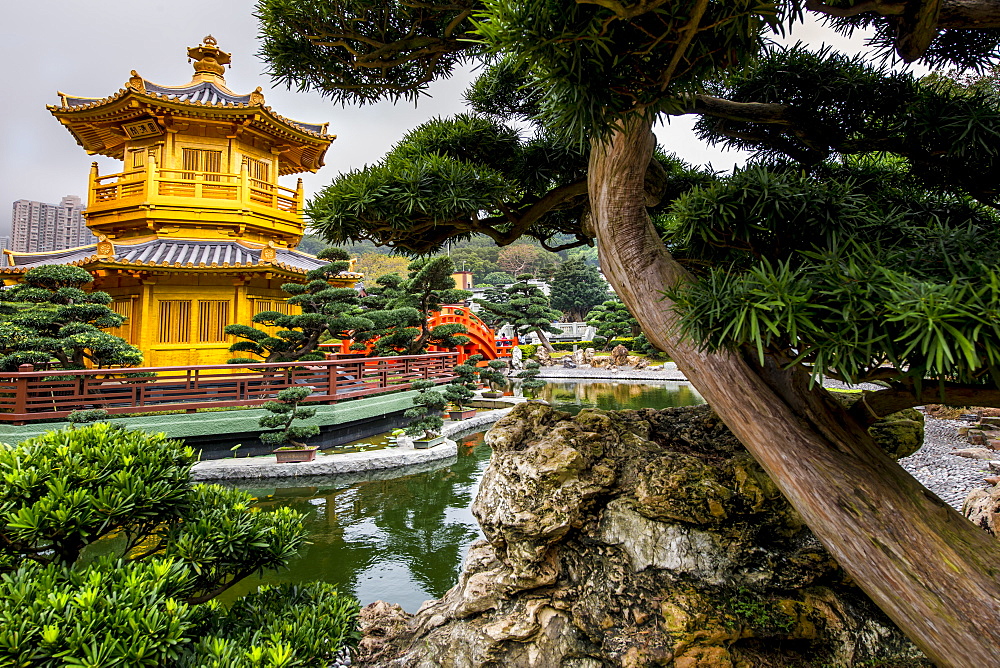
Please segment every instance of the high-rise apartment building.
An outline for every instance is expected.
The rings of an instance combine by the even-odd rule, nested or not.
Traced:
[[[10,246],[14,252],[42,252],[60,250],[94,243],[96,238],[85,225],[83,214],[84,208],[81,198],[69,195],[62,198],[59,204],[51,204],[28,200],[18,200],[13,203]]]

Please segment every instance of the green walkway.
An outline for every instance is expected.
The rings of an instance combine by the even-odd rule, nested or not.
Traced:
[[[169,437],[183,439],[259,432],[258,419],[267,412],[256,408],[250,409],[206,412],[189,414],[152,415],[122,418],[111,417],[113,422],[123,424],[131,429],[138,429],[150,432],[164,432]],[[296,424],[326,426],[341,425],[395,413],[413,407],[412,400],[419,392],[413,390],[344,401],[334,405],[316,406],[318,415],[308,420],[302,420]],[[0,425],[0,442],[13,444],[48,431],[68,426],[67,422],[29,423],[22,426]]]

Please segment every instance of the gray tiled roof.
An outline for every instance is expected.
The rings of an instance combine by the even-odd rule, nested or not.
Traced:
[[[249,247],[235,241],[185,240],[158,239],[135,244],[116,243],[113,262],[151,266],[233,267],[259,265],[262,247]],[[95,244],[78,248],[41,254],[12,254],[15,269],[25,269],[46,264],[82,264],[97,260]],[[300,272],[305,272],[324,265],[325,261],[295,250],[277,248],[275,260],[264,265],[272,265]]]
[[[144,92],[156,96],[162,96],[176,101],[200,104],[217,105],[250,106],[251,95],[237,95],[208,81],[193,82],[184,86],[172,87],[159,85],[143,79]],[[122,89],[115,95],[102,99],[64,96],[63,108],[93,106],[125,95],[126,89]],[[326,128],[324,124],[314,124],[302,122],[280,116],[281,119],[301,129],[318,134],[325,134]]]
[[[207,81],[196,82],[182,87],[171,87],[161,86],[148,81],[144,81],[146,92],[166,95],[176,100],[206,103],[248,104],[250,100],[250,95],[236,95],[230,92],[224,91],[211,82]]]

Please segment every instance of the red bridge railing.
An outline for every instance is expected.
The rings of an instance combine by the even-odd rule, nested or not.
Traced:
[[[102,408],[113,414],[176,411],[194,412],[199,409],[258,405],[274,398],[278,391],[291,387],[311,386],[314,391],[307,401],[324,404],[408,389],[412,381],[426,379],[444,383],[455,377],[452,370],[458,362],[459,353],[446,352],[425,355],[344,359],[291,363],[130,368],[126,370],[93,369],[74,371],[35,371],[31,365],[23,365],[17,373],[0,373],[0,421],[21,424],[30,421],[65,417],[74,410]],[[156,376],[141,378],[122,377],[125,372],[154,372]]]

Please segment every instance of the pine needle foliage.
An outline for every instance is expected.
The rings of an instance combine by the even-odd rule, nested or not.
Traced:
[[[354,333],[355,349],[364,350],[370,341],[372,356],[397,355],[411,355],[424,353],[431,345],[449,349],[469,343],[465,327],[454,322],[429,327],[429,318],[444,305],[462,303],[472,295],[469,291],[455,289],[454,264],[449,257],[419,258],[410,264],[407,278],[392,274],[381,277],[362,300],[366,315],[374,324],[369,330]]]
[[[444,393],[436,389],[437,385],[433,380],[421,380],[411,383],[411,388],[420,392],[413,400],[415,406],[405,411],[403,416],[412,420],[405,429],[406,434],[416,438],[430,438],[438,436],[443,425],[441,414],[448,400],[444,397]]]
[[[0,664],[24,666],[211,666],[228,667],[326,665],[344,648],[356,643],[357,601],[338,595],[330,585],[279,586],[237,600],[228,612],[213,599],[251,574],[284,566],[306,540],[300,514],[290,509],[257,511],[248,492],[211,485],[191,485],[189,474],[196,453],[177,441],[101,423],[43,434],[14,446],[0,446],[0,470],[5,478],[0,503]]]
[[[317,408],[303,408],[299,405],[313,393],[314,387],[303,387],[287,388],[278,392],[276,400],[265,403],[262,408],[270,413],[259,418],[259,426],[266,429],[279,429],[279,431],[260,433],[260,440],[268,446],[279,447],[288,446],[302,448],[307,447],[302,441],[320,433],[320,427],[315,425],[294,425],[294,420],[303,420],[315,417]]]
[[[523,274],[516,277],[516,282],[501,289],[507,300],[503,302],[493,302],[480,299],[476,301],[487,315],[488,321],[501,326],[509,324],[513,327],[516,336],[523,337],[528,334],[535,334],[547,349],[552,350],[544,333],[562,333],[552,323],[559,320],[561,312],[551,308],[549,299],[538,286],[528,282],[534,277],[530,274]]]
[[[609,349],[611,340],[623,337],[635,337],[639,332],[639,326],[638,322],[619,298],[607,300],[591,309],[586,318],[587,325],[596,328],[595,343],[597,342],[596,337],[601,337],[601,341],[606,344],[605,350]]]
[[[453,370],[457,378],[445,387],[443,393],[445,399],[460,410],[474,397],[474,392],[477,388],[481,372],[477,367],[477,363],[483,360],[483,355],[471,355],[463,364],[455,366]]]
[[[121,338],[105,331],[123,325],[125,318],[108,307],[113,300],[107,293],[98,291],[86,292],[82,288],[93,281],[92,275],[82,268],[68,265],[44,265],[27,270],[19,284],[0,291],[0,370],[15,371],[21,364],[45,365],[58,369],[70,370],[83,368],[134,367],[142,364],[142,352]]]
[[[243,339],[231,345],[229,351],[235,353],[248,353],[255,357],[236,357],[228,360],[229,364],[268,363],[321,360],[325,357],[316,347],[326,338],[343,339],[372,328],[374,324],[362,311],[357,289],[332,287],[329,280],[349,269],[348,252],[338,248],[326,248],[317,257],[329,260],[328,264],[306,273],[306,284],[290,283],[282,284],[282,290],[290,296],[285,300],[288,305],[299,308],[300,313],[290,315],[276,311],[265,311],[254,315],[252,319],[258,327],[236,324],[226,326],[225,333]]]

